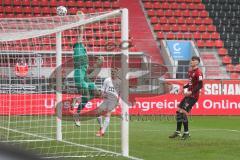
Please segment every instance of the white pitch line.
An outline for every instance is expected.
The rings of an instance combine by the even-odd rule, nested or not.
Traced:
[[[240,133],[240,130],[225,129],[222,129],[219,128],[215,129],[191,129],[190,132],[193,131],[193,132],[200,131],[220,131],[235,132]],[[145,132],[159,132],[163,131],[160,129],[158,130],[142,130]],[[169,131],[171,130],[169,129],[168,129]],[[166,130],[165,128],[164,130]]]
[[[14,140],[4,141],[0,141],[5,143],[18,142],[36,142],[49,141],[49,139],[41,140],[35,139],[37,140]]]
[[[20,131],[13,129],[2,127],[0,126],[1,129],[3,129],[14,132],[28,135],[37,137],[42,138],[48,140],[52,140],[54,139],[50,138],[38,135],[30,133],[28,133]]]
[[[122,156],[122,154],[120,153],[109,151],[99,148],[89,146],[75,143],[63,140],[58,142],[63,142],[69,144],[77,146],[91,149],[107,153],[110,153],[118,156]],[[38,135],[30,133],[28,133],[24,132],[13,129],[2,127],[0,126],[1,129],[3,129],[14,132],[28,135],[37,137],[42,138],[48,140],[56,140],[56,139],[45,137]],[[134,160],[142,160],[142,159],[135,157],[131,156],[127,156],[127,158]]]

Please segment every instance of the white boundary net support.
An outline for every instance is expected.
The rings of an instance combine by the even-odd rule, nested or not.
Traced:
[[[93,14],[64,16],[13,19],[0,19],[0,64],[1,81],[0,85],[1,91],[0,95],[2,100],[0,104],[0,119],[1,141],[16,144],[23,146],[27,149],[38,153],[48,158],[73,157],[116,156],[124,156],[134,159],[138,159],[129,156],[129,144],[128,97],[128,81],[126,78],[128,71],[128,47],[124,47],[120,48],[115,46],[118,42],[128,41],[128,13],[127,9],[122,9],[109,12]],[[122,89],[121,94],[121,103],[118,109],[119,114],[111,117],[111,121],[108,132],[103,138],[95,136],[99,126],[96,121],[96,117],[82,122],[80,127],[74,126],[74,118],[68,112],[72,102],[67,100],[77,95],[72,87],[65,84],[66,82],[73,81],[73,73],[70,68],[73,67],[73,44],[80,40],[84,44],[87,51],[93,53],[89,59],[90,66],[95,64],[95,55],[104,57],[104,66],[101,70],[98,85],[101,87],[103,79],[110,75],[110,67],[121,67]],[[110,52],[106,49],[112,44],[115,48]],[[15,67],[16,60],[20,60],[21,64]],[[15,72],[19,72],[20,76],[16,77]],[[99,102],[91,102],[96,105]],[[48,89],[50,84],[52,88]]]

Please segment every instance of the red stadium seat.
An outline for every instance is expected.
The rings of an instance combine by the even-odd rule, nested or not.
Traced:
[[[215,41],[211,40],[206,40],[205,45],[206,47],[210,48],[215,47]]]
[[[218,50],[218,54],[219,56],[223,56],[227,55],[227,49],[223,48],[219,48]]]
[[[76,7],[84,8],[83,7],[85,6],[84,1],[77,1],[77,6]],[[84,13],[85,13],[85,12],[84,11]]]
[[[18,18],[22,18],[26,16],[25,15],[21,13],[20,13],[16,14],[17,19]]]
[[[165,16],[164,15],[164,11],[162,10],[157,10],[156,12],[156,16],[161,17]]]
[[[194,24],[194,19],[190,17],[186,18],[186,19],[185,23],[189,25]]]
[[[40,5],[43,6],[49,6],[48,1],[49,0],[41,0],[41,1]]]
[[[42,7],[42,13],[46,14],[50,14],[52,12],[50,8],[48,7]]]
[[[239,79],[240,75],[239,77],[239,73],[230,73],[230,78],[233,79]]]
[[[202,33],[202,39],[205,40],[210,40],[211,39],[211,35],[207,32],[203,32],[205,33]],[[213,42],[214,43],[213,46],[215,46],[215,43]]]
[[[177,20],[177,24],[182,25],[180,24],[185,24],[185,18],[181,17],[180,16]]]
[[[170,32],[166,34],[166,38],[171,40],[174,39],[175,39],[175,34],[174,34],[171,32]]]
[[[240,72],[240,64],[237,64],[235,67],[235,71],[238,72]]]
[[[5,9],[5,13],[13,13],[14,12],[12,7],[10,6],[6,6]]]
[[[195,3],[201,3],[203,1],[201,0],[192,0],[194,4]]]
[[[165,17],[160,17],[159,22],[160,24],[164,24],[168,23],[168,19]]]
[[[89,8],[93,8],[93,2],[91,1],[85,1],[85,7]],[[109,7],[105,7],[105,4],[104,3],[103,7],[107,8]]]
[[[119,2],[117,1],[113,2],[112,3],[112,8],[115,9],[120,8]]]
[[[207,27],[207,31],[210,32],[216,32],[216,26],[214,25],[208,25]]]
[[[187,32],[188,30],[188,26],[184,24],[180,26],[180,30],[183,32]]]
[[[151,17],[150,20],[151,23],[154,24],[158,23],[158,18],[156,17]]]
[[[31,0],[22,0],[22,5],[25,6],[30,6],[31,2]]]
[[[153,4],[149,2],[145,2],[147,3],[144,3],[145,8],[148,10],[149,9],[153,9]]]
[[[33,13],[37,14],[41,13],[41,8],[39,7],[34,7],[33,9]]]
[[[32,6],[39,6],[40,1],[38,0],[32,0],[31,5]]]
[[[217,32],[213,32],[211,35],[211,39],[215,40],[220,39],[220,34]]]
[[[155,10],[159,9],[163,8],[162,7],[161,3],[157,2],[156,1],[153,5],[153,7]]]
[[[201,25],[203,22],[202,18],[199,17],[195,19],[195,24],[197,25]]]
[[[13,5],[16,6],[21,6],[22,4],[22,0],[13,0]]]
[[[173,14],[172,10],[166,10],[165,13],[166,18],[167,17],[171,17]]]
[[[176,39],[184,39],[184,37],[183,33],[178,32],[177,34],[176,32]]]
[[[193,25],[189,26],[189,31],[192,32],[196,32],[197,30],[197,29],[196,25]]]
[[[68,12],[71,14],[76,14],[78,10],[77,7],[72,7],[68,9]]]
[[[167,24],[164,24],[162,27],[162,31],[167,32],[171,31],[171,26]]]
[[[66,6],[67,4],[68,3],[64,0],[59,0],[57,3],[58,6]]]
[[[190,11],[188,10],[184,10],[183,12],[183,16],[186,17],[190,17],[191,15]]]
[[[178,9],[178,4],[176,3],[171,3],[170,8],[170,9],[174,10]]]
[[[191,17],[198,17],[199,15],[199,11],[195,10],[194,9],[191,13]]]
[[[57,0],[50,0],[49,3],[49,4],[51,7],[55,7],[59,4],[57,4]]]
[[[169,3],[165,2],[161,4],[161,8],[166,9],[164,10],[170,9]]]
[[[4,11],[4,7],[2,6],[0,6],[0,13],[2,13],[3,15]]]
[[[198,31],[201,32],[205,32],[207,30],[205,25],[201,25],[198,27]]]
[[[75,1],[73,0],[69,0],[66,4],[67,7],[77,7],[77,5]]]
[[[185,3],[185,0],[176,0],[177,3]]]
[[[109,1],[105,1],[104,3],[103,1],[103,7],[106,8],[111,8],[111,3]]]
[[[222,63],[225,64],[230,64],[231,62],[231,57],[230,57],[227,55],[222,58]]]
[[[22,13],[23,11],[21,6],[17,6],[15,7],[14,8],[14,12],[17,13]]]
[[[1,3],[5,5],[3,6],[8,6],[12,5],[12,1],[10,0],[4,0],[4,3]]]
[[[190,10],[194,10],[195,9],[195,5],[197,4],[191,3],[189,4],[188,5],[188,9]]]
[[[204,18],[203,21],[204,24],[209,25],[213,24],[213,20],[211,18],[207,17],[208,18]]]
[[[193,38],[196,40],[200,40],[201,38],[201,34],[199,32],[195,32],[193,35]]]
[[[200,48],[204,48],[205,46],[205,42],[202,40],[197,40],[197,46]]]
[[[149,17],[151,17],[155,16],[155,10],[147,10],[147,13]]]
[[[175,17],[171,17],[168,19],[168,23],[171,24],[176,24],[176,18]]]
[[[180,30],[180,29],[179,25],[176,24],[172,26],[172,31],[175,32],[179,32]]]
[[[202,10],[199,15],[199,16],[203,18],[208,17],[208,12],[206,10]]]
[[[180,10],[174,10],[173,15],[175,17],[181,17],[182,15],[182,11]]]
[[[182,10],[186,10],[188,7],[186,3],[181,3],[180,6],[181,11]]]
[[[197,4],[195,4],[195,8],[198,10],[205,10],[205,5],[201,3]]]
[[[184,39],[188,39],[188,40],[192,39],[192,34],[190,33],[185,33],[184,35]]]
[[[153,25],[155,26],[153,27],[155,32],[162,30],[161,29],[161,25],[159,24],[155,24],[157,25]]]
[[[222,48],[223,46],[224,45],[222,40],[216,40],[215,42],[215,46],[218,48]]]
[[[227,64],[226,67],[226,71],[230,72],[234,72],[234,65],[232,64]]]
[[[165,37],[163,33],[164,32],[158,32],[157,34],[157,38],[160,39],[164,39]]]

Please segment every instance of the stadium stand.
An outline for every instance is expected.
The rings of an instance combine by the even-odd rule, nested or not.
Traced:
[[[93,1],[85,0],[87,1],[64,0],[44,0],[40,1],[36,0],[3,0],[0,9],[0,18],[10,18],[17,17],[21,18],[26,17],[54,16],[56,15],[56,7],[61,5],[68,7],[68,14],[76,14],[78,10],[86,13],[101,12],[108,11],[120,8],[119,4],[119,0],[105,1]],[[120,41],[120,29],[118,25],[121,22],[119,21],[115,22],[109,22],[109,28],[104,28],[100,29],[97,25],[94,29],[94,33],[99,33],[97,44],[101,50],[106,47],[100,47],[107,44],[106,39],[107,38],[111,39],[111,35],[117,37],[117,41]],[[74,34],[74,30],[70,31],[63,32],[64,37],[63,44],[64,45],[63,50],[72,50],[72,46],[77,40],[76,34]],[[44,46],[32,46],[38,50],[55,50],[55,36],[50,39],[46,40],[41,40],[46,42]],[[86,41],[90,42],[87,45],[91,48],[91,35],[92,30],[87,28],[88,38]],[[137,48],[133,46],[129,51],[136,51]],[[100,51],[97,47],[95,51]],[[106,32],[110,34],[101,34]],[[50,41],[53,43],[46,43]],[[112,31],[113,34],[109,33]],[[71,38],[71,43],[69,42]]]
[[[167,1],[161,0],[142,0],[143,5],[149,18],[157,40],[167,39],[190,40],[194,40],[199,49],[209,49],[216,48],[219,57],[217,58],[222,60],[222,64],[232,64],[234,68],[240,63],[240,45],[239,41],[240,35],[239,21],[236,20],[239,18],[239,0],[233,0],[171,0]],[[143,51],[160,63],[164,63],[159,50],[152,36],[151,31],[148,26],[139,2],[138,0],[132,0],[130,4],[128,0],[110,0],[112,1],[100,0],[93,1],[87,0],[82,1],[72,0],[44,0],[40,1],[36,0],[3,0],[0,9],[0,17],[3,18],[43,16],[49,16],[56,15],[56,7],[60,5],[67,6],[69,14],[75,14],[79,10],[85,13],[100,12],[126,7],[130,10],[130,38],[132,45],[129,51]],[[99,33],[97,39],[97,47],[93,50],[98,51],[104,51],[102,46],[106,45],[106,37],[100,33],[107,33],[108,39],[112,36],[120,37],[119,34],[120,34],[118,25],[114,25],[114,23],[118,24],[121,22],[117,22],[108,22],[114,27],[98,29],[98,27],[94,28],[94,33]],[[67,51],[72,50],[72,45],[77,39],[76,35],[74,30],[63,32],[64,39],[63,42],[63,50]],[[38,50],[55,50],[55,36],[50,39],[43,39],[45,45],[33,46],[29,47]],[[87,46],[91,48],[91,29],[88,30],[90,36],[87,36]],[[235,69],[230,69],[226,65],[226,70],[232,73],[237,73],[240,71]],[[18,48],[17,44],[14,48]],[[137,26],[144,26],[142,27],[135,27]],[[146,31],[144,34],[142,30]],[[142,39],[148,39],[148,41]],[[208,56],[202,56],[203,58]],[[114,34],[111,33],[112,30]]]
[[[223,64],[233,64],[234,66],[239,63],[240,45],[238,41],[240,37],[239,33],[240,31],[238,24],[237,18],[239,18],[239,8],[237,4],[240,2],[236,0],[231,0],[231,2],[224,0],[175,0],[166,1],[148,0],[142,0],[144,7],[149,18],[150,22],[158,40],[168,39],[169,40],[175,39],[182,40],[194,40],[200,51],[201,51],[206,53],[200,57],[209,62],[209,57],[213,53],[208,53],[208,55],[205,50],[217,49],[218,57],[215,57],[213,63],[221,59]],[[217,73],[221,73],[217,70],[215,70],[211,73],[207,72],[208,75],[214,75],[212,76],[222,77]],[[228,70],[226,71],[236,72],[236,70]]]

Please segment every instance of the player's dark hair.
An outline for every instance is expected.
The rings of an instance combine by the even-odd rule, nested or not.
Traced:
[[[192,56],[191,60],[192,59],[193,60],[197,60],[200,64],[200,58],[197,56]]]

